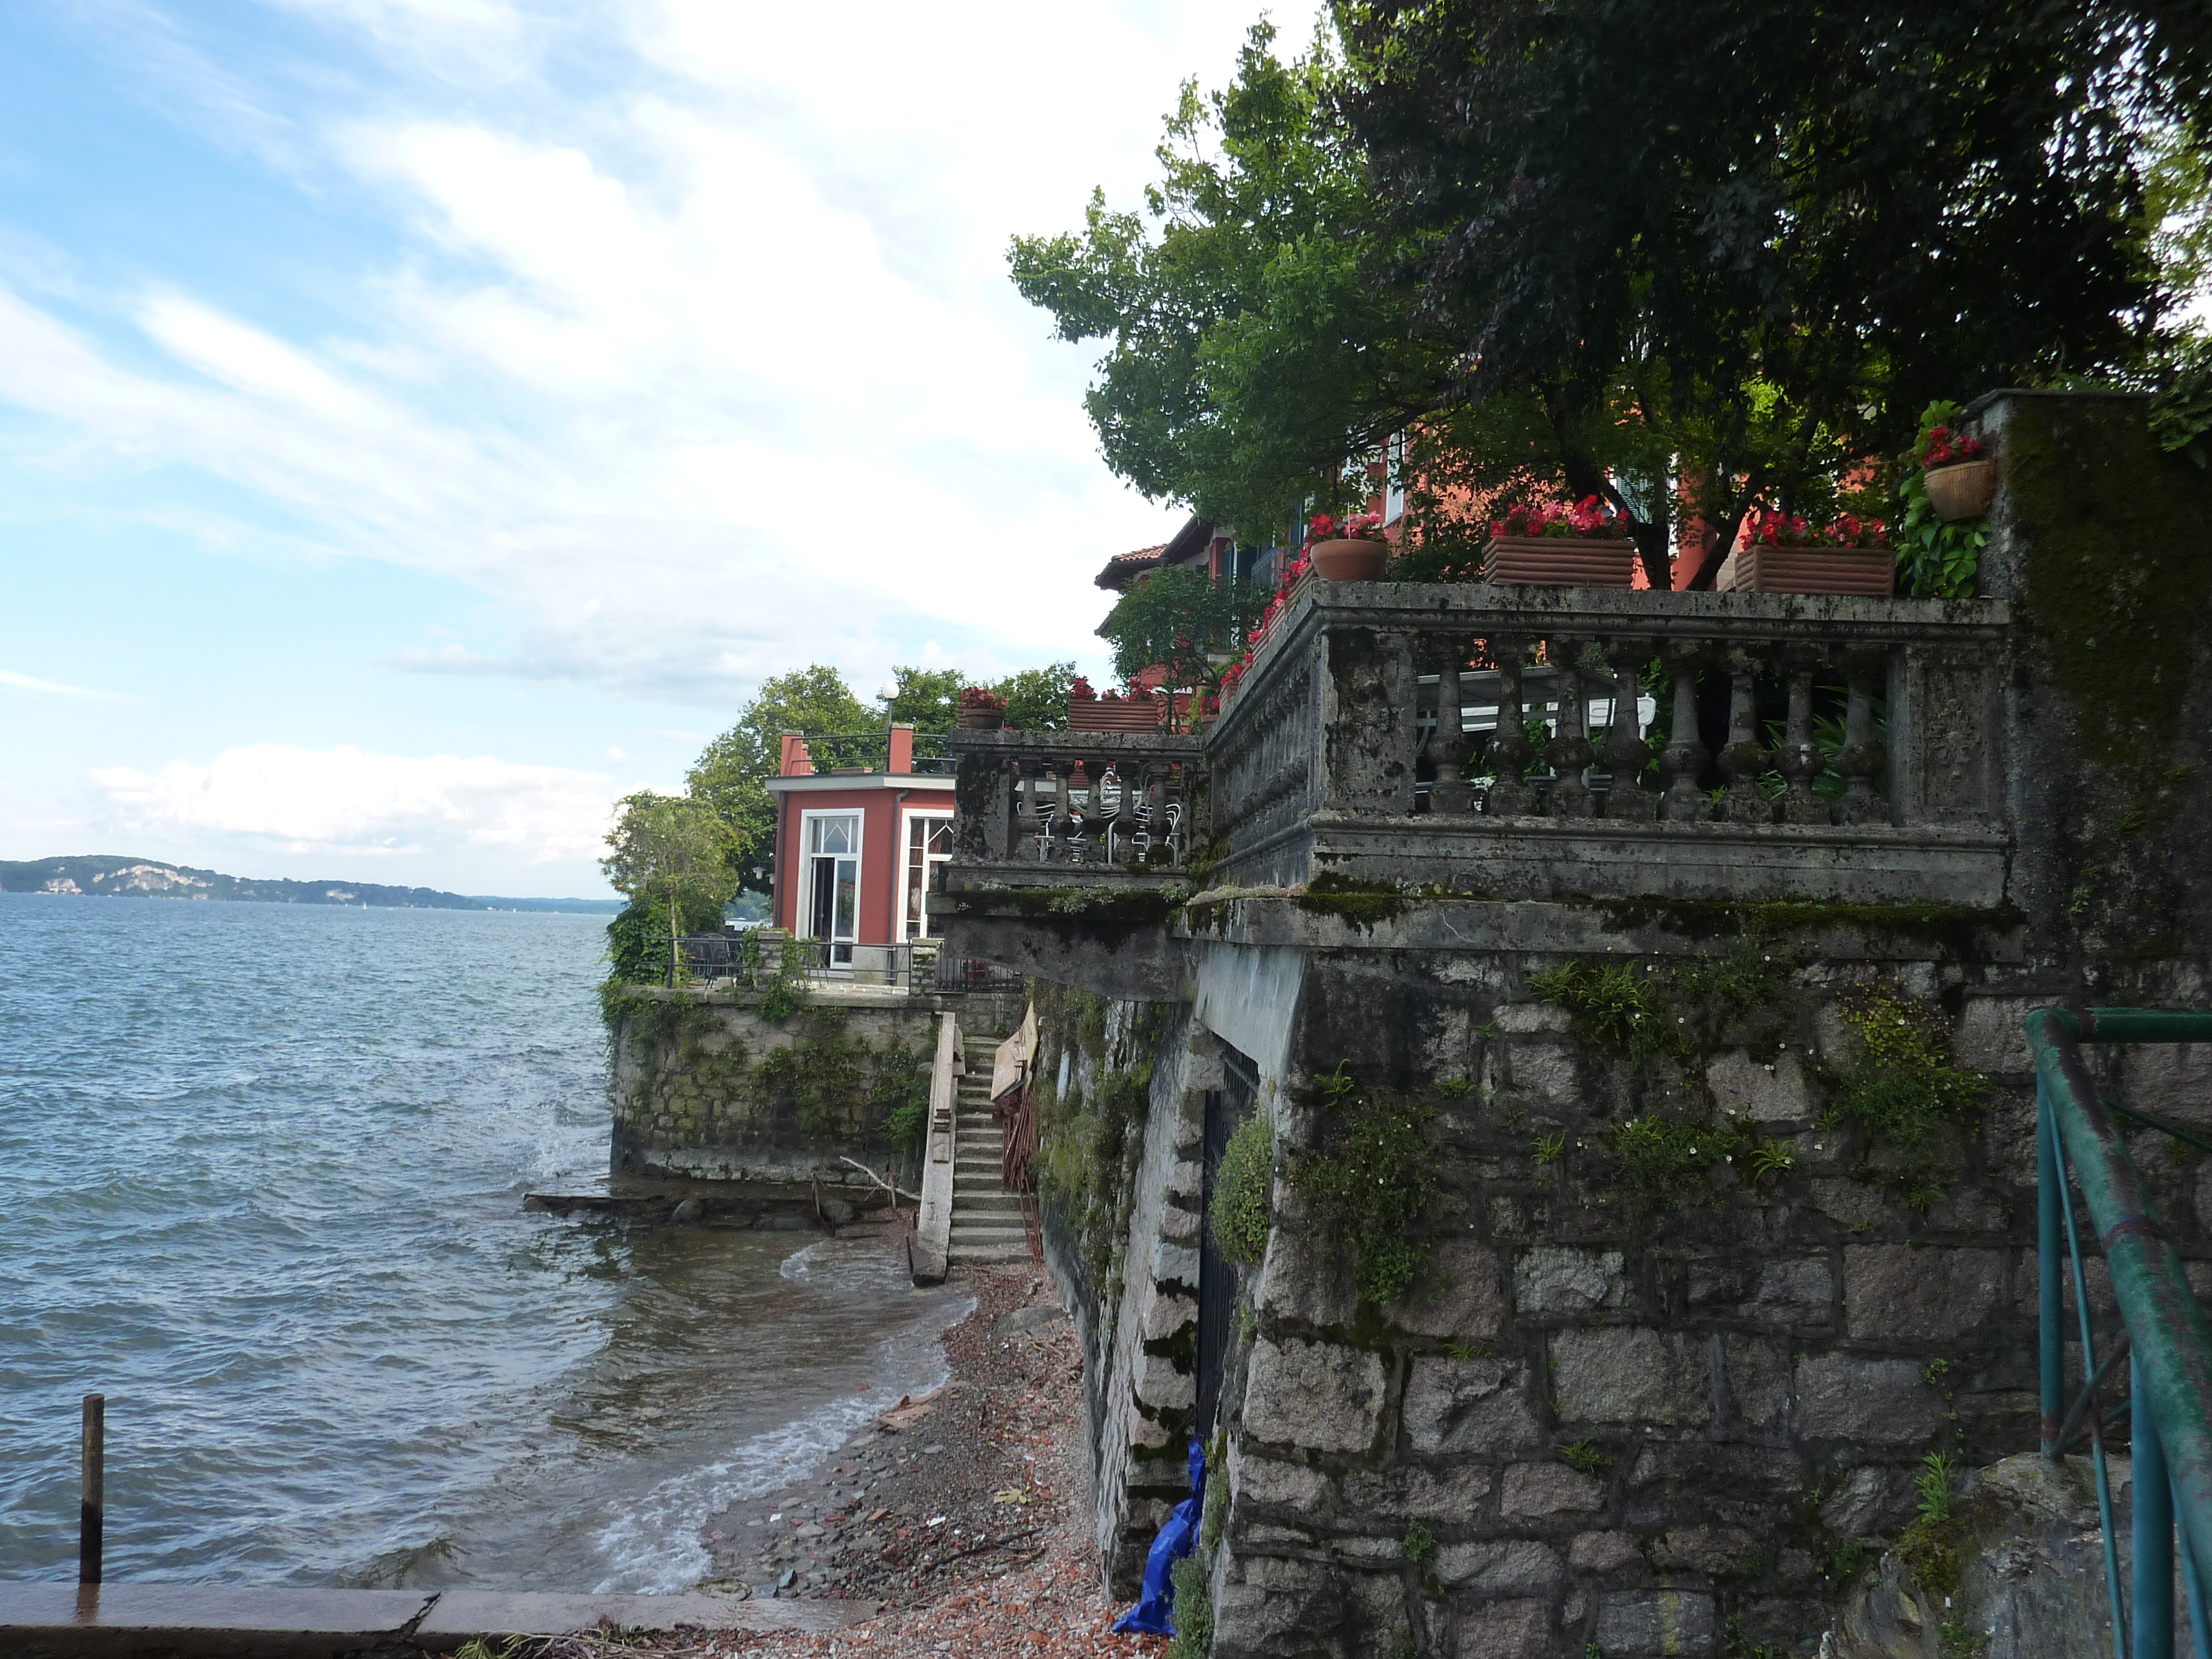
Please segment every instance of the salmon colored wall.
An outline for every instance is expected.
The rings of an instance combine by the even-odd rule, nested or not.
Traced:
[[[771,919],[775,925],[798,934],[800,877],[804,860],[802,811],[859,811],[863,814],[859,943],[894,944],[894,869],[902,883],[903,848],[898,835],[902,813],[916,810],[952,811],[955,797],[949,783],[939,787],[908,788],[902,802],[899,789],[836,790],[780,793],[781,836]]]

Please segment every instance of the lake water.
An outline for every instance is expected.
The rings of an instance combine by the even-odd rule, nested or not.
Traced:
[[[608,1136],[603,1037],[595,1007],[605,917],[0,895],[0,1579],[74,1577],[79,1397],[106,1395],[109,1580],[682,1589],[709,1570],[697,1530],[725,1503],[786,1482],[897,1395],[942,1377],[938,1334],[963,1305],[951,1293],[912,1291],[880,1242],[580,1223],[521,1210],[526,1190],[603,1190]]]

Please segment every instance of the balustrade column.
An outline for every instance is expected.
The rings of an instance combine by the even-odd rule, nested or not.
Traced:
[[[1441,665],[1439,674],[1437,716],[1424,751],[1434,769],[1430,799],[1431,812],[1462,814],[1472,811],[1472,793],[1464,780],[1463,767],[1469,746],[1464,731],[1461,665],[1470,653],[1468,641],[1456,635],[1440,637]]]
[[[1045,857],[1043,826],[1037,801],[1037,764],[1028,760],[1019,763],[1020,774],[1016,799],[1017,853],[1033,855],[1041,862]]]
[[[1079,756],[1071,762],[1062,788],[1066,827],[1065,853],[1070,862],[1080,863],[1087,861],[1096,791],[1085,760]]]
[[[1054,782],[1052,811],[1045,823],[1042,857],[1044,861],[1051,861],[1060,856],[1070,830],[1069,783],[1060,761],[1056,756],[1044,762],[1045,775]]]
[[[1553,738],[1546,745],[1545,757],[1553,773],[1547,807],[1553,817],[1586,817],[1593,814],[1593,799],[1583,775],[1595,758],[1587,730],[1587,702],[1578,666],[1583,641],[1556,635],[1547,641],[1547,655],[1558,677],[1558,714]]]
[[[1872,792],[1872,781],[1882,767],[1885,753],[1875,737],[1873,708],[1875,684],[1887,668],[1886,652],[1863,649],[1850,652],[1845,658],[1847,698],[1844,745],[1836,757],[1835,766],[1845,783],[1837,811],[1837,821],[1849,825],[1875,821],[1881,815],[1881,805]]]
[[[1801,647],[1791,651],[1787,657],[1789,705],[1784,741],[1776,755],[1776,766],[1788,782],[1780,812],[1784,822],[1795,824],[1826,823],[1830,821],[1831,805],[1815,792],[1814,782],[1826,769],[1826,762],[1813,732],[1814,673],[1819,658],[1810,651]]]
[[[1710,805],[1698,782],[1711,755],[1698,736],[1696,700],[1697,680],[1704,653],[1700,645],[1671,645],[1665,654],[1673,672],[1673,695],[1668,742],[1661,757],[1666,818],[1679,821],[1698,821],[1711,817]]]
[[[1535,792],[1522,778],[1535,753],[1526,735],[1522,681],[1525,642],[1518,639],[1493,638],[1490,643],[1500,672],[1499,702],[1490,752],[1495,776],[1487,795],[1486,810],[1492,816],[1519,816],[1533,813],[1536,805]]]
[[[1717,758],[1729,782],[1721,813],[1727,821],[1743,823],[1772,823],[1775,808],[1759,789],[1759,777],[1767,766],[1768,752],[1759,741],[1756,716],[1756,682],[1762,663],[1751,648],[1735,646],[1728,649],[1725,659],[1731,676],[1729,740]]]
[[[1652,653],[1650,641],[1615,639],[1607,642],[1605,656],[1613,670],[1613,713],[1603,757],[1612,783],[1603,810],[1607,818],[1649,823],[1658,816],[1659,798],[1643,785],[1643,774],[1650,755],[1650,746],[1642,737],[1640,719],[1641,667]]]

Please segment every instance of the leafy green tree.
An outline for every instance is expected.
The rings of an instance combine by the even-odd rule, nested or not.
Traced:
[[[1067,696],[1075,676],[1075,664],[1066,660],[1041,668],[1018,671],[992,684],[989,689],[1005,700],[1006,725],[1012,729],[1032,731],[1063,730],[1067,726]]]
[[[1127,680],[1153,666],[1164,667],[1170,690],[1199,691],[1216,687],[1228,664],[1242,648],[1247,634],[1270,596],[1250,583],[1216,582],[1203,571],[1185,565],[1157,570],[1123,595],[1096,631],[1113,645],[1115,672]]]
[[[1157,153],[1162,178],[1146,191],[1145,213],[1112,210],[1095,191],[1080,233],[1014,238],[1009,260],[1018,291],[1053,315],[1058,338],[1106,343],[1086,404],[1109,465],[1152,499],[1171,499],[1258,539],[1286,522],[1307,497],[1336,507],[1346,495],[1344,465],[1437,404],[1455,351],[1419,312],[1416,290],[1388,276],[1407,249],[1374,230],[1363,159],[1341,142],[1331,113],[1341,67],[1325,36],[1305,56],[1285,64],[1273,53],[1273,27],[1263,21],[1250,30],[1231,86],[1207,95],[1187,82]],[[1363,467],[1351,493],[1367,493]]]
[[[1911,436],[1915,415],[1947,393],[2067,373],[2118,372],[2139,354],[2172,296],[2144,254],[2142,134],[2187,126],[2212,89],[2212,32],[2202,9],[2161,0],[2027,0],[1990,8],[1978,0],[1777,8],[1763,0],[1352,0],[1342,9],[1352,86],[1341,101],[1429,313],[1449,319],[1468,403],[1534,398],[1551,426],[1569,489],[1645,507],[1647,565],[1664,558],[1648,515],[1655,505],[1629,495],[1607,465],[1623,418],[1651,429],[1695,478],[1696,505],[1724,546],[1759,499],[1815,508],[1831,480],[1868,456],[1893,453]]]
[[[957,724],[958,693],[968,683],[957,669],[929,670],[914,666],[894,666],[894,693],[882,703],[883,723],[909,722],[919,733],[943,733]]]
[[[731,729],[710,742],[686,775],[688,793],[711,808],[734,832],[729,856],[735,880],[732,890],[765,891],[774,849],[775,813],[763,781],[778,774],[781,735],[786,731],[857,734],[879,729],[882,718],[857,698],[836,668],[815,665],[766,679]]]
[[[646,790],[623,798],[600,866],[610,884],[629,898],[630,938],[615,943],[635,945],[639,915],[665,917],[667,931],[662,940],[672,978],[678,934],[687,927],[719,925],[724,904],[738,890],[732,859],[736,840],[736,830],[708,804],[690,797],[663,795]]]

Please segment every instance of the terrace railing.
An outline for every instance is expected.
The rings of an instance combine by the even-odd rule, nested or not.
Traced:
[[[883,772],[889,767],[890,738],[886,731],[856,733],[805,733],[803,740],[816,774]],[[912,772],[916,775],[950,776],[954,771],[955,761],[944,735],[918,732],[912,735]]]
[[[2212,1012],[2052,1008],[2030,1012],[2024,1020],[2038,1074],[2039,1305],[2042,1455],[2057,1459],[2080,1438],[2089,1443],[2095,1470],[2115,1659],[2172,1659],[2177,1564],[2197,1654],[2212,1652],[2203,1571],[2212,1560],[2212,1334],[2179,1255],[2157,1216],[2121,1133],[2120,1119],[2207,1150],[2202,1133],[2103,1098],[2081,1052],[2086,1043],[2212,1042]],[[2124,1328],[2099,1362],[2074,1194],[2078,1191]],[[2131,1462],[2131,1587],[2123,1593],[2106,1455],[2106,1439],[2124,1419]],[[2082,1391],[2069,1407],[2066,1397],[2064,1290],[2071,1283]],[[2130,1373],[2123,1405],[2108,1414],[2099,1398],[2124,1357]]]
[[[2005,603],[1510,586],[1316,582],[1280,614],[1206,742],[1216,831],[1227,843],[1215,878],[1246,885],[1300,884],[1320,870],[1514,897],[1564,895],[1844,899],[1994,906],[2002,898],[2007,838],[2000,830],[1995,733],[2008,615]],[[1727,740],[1710,750],[1698,732],[1701,689],[1728,702]]]
[[[954,868],[948,872],[948,886],[975,879],[1008,879],[1018,884],[1053,884],[1075,874],[1128,881],[1176,879],[1207,834],[1202,739],[1194,736],[1165,733],[1033,732],[956,732],[951,744],[959,758]]]

